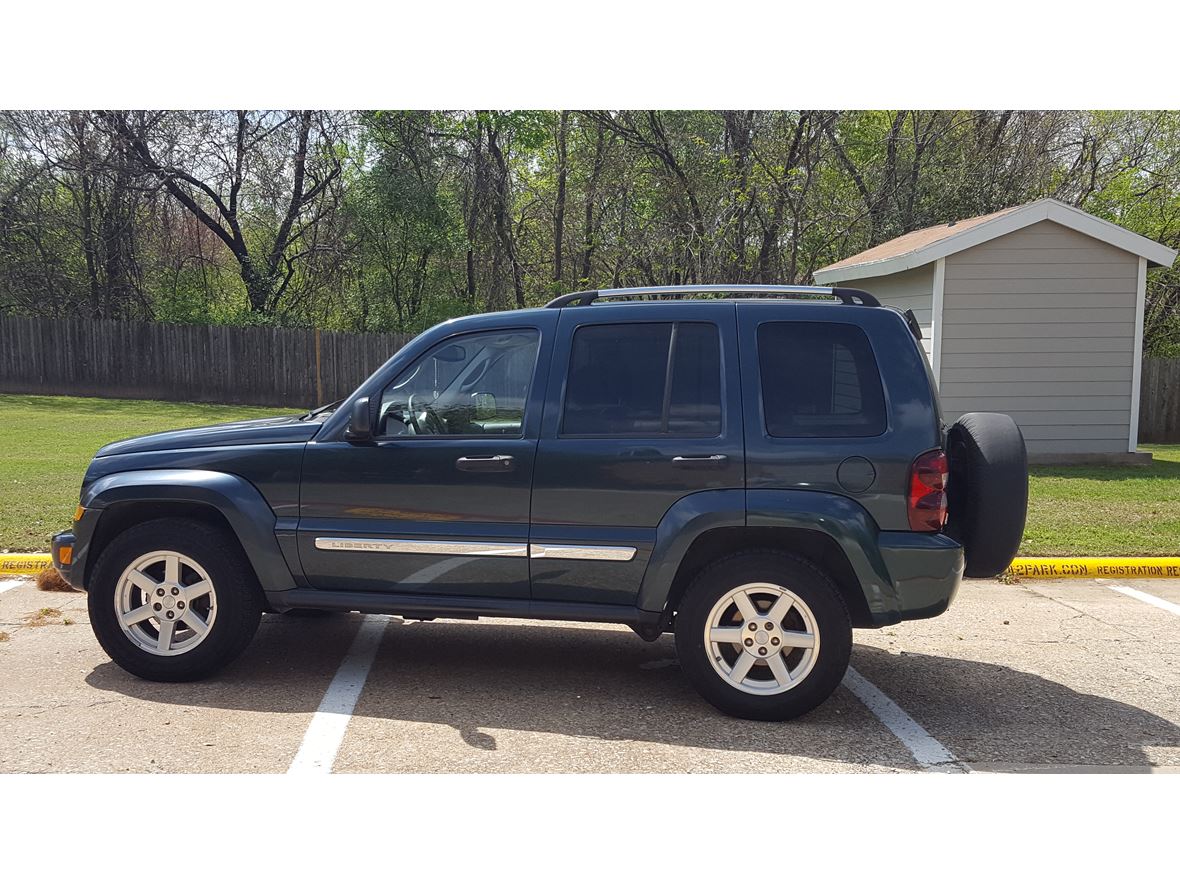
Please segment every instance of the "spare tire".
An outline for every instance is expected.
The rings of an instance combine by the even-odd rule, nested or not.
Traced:
[[[947,452],[949,464],[947,534],[964,545],[965,575],[969,577],[992,577],[1005,572],[1018,550],[1026,520],[1028,485],[1027,455],[1022,433],[1011,416],[995,413],[970,413],[962,416],[947,432]]]

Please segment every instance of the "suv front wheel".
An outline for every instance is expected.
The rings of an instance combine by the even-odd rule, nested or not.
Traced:
[[[172,682],[196,680],[208,675],[235,659],[251,640],[260,622],[261,596],[253,571],[235,541],[213,526],[198,521],[182,519],[160,519],[132,526],[111,541],[96,563],[88,591],[88,609],[92,627],[102,647],[115,662],[130,673],[149,680]]]
[[[676,646],[682,669],[703,697],[724,713],[747,719],[782,721],[802,715],[827,699],[839,684],[847,668],[852,644],[851,622],[844,602],[832,579],[809,561],[778,551],[750,551],[736,554],[716,562],[700,574],[688,588],[676,614],[675,628]]]

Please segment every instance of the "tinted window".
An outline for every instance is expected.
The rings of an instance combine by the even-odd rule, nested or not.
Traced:
[[[774,437],[858,437],[878,435],[886,430],[884,397],[877,365],[867,338],[862,330],[855,326],[838,323],[763,323],[758,329],[758,352],[763,403],[767,432]]]
[[[535,330],[506,330],[457,336],[439,344],[400,374],[384,391],[381,403],[379,433],[384,436],[497,435],[522,435],[525,405],[535,366],[539,337]]]
[[[721,370],[719,333],[715,325],[704,323],[677,323],[669,400],[668,433],[716,436],[721,433]]]
[[[676,435],[715,436],[721,433],[721,387],[719,334],[715,325],[708,323],[655,323],[581,326],[573,337],[561,433],[568,435]]]

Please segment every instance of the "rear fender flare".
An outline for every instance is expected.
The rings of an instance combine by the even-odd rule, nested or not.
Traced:
[[[708,531],[719,528],[740,527],[746,525],[746,494],[743,489],[699,491],[681,498],[665,513],[656,529],[656,539],[639,592],[637,605],[640,610],[659,612],[664,610],[680,565],[684,557],[698,537]]]
[[[879,546],[880,530],[873,518],[860,504],[849,498],[829,492],[793,490],[750,490],[747,494],[747,525],[752,528],[795,528],[822,532],[834,540],[846,557],[860,585],[870,612],[876,615],[896,611],[899,605],[898,595]]]
[[[657,528],[656,542],[640,589],[637,606],[643,611],[660,612],[665,610],[680,564],[696,540],[706,532],[720,528],[791,528],[823,533],[835,542],[846,558],[856,578],[869,610],[876,617],[887,617],[898,608],[899,600],[878,543],[879,529],[867,511],[853,500],[833,493],[792,490],[714,490],[695,493],[680,499],[665,515]]]

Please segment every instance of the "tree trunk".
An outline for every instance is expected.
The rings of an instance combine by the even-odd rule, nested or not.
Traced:
[[[274,287],[273,282],[263,274],[258,272],[250,258],[238,256],[240,276],[246,288],[251,312],[265,314],[272,299]]]
[[[588,282],[591,276],[593,254],[595,250],[594,239],[594,211],[599,182],[604,164],[605,129],[600,120],[596,126],[595,155],[588,184],[585,202],[583,236],[580,278]]]
[[[782,171],[775,190],[775,197],[769,221],[764,224],[763,233],[757,261],[757,277],[759,282],[768,283],[775,282],[772,276],[772,259],[778,249],[778,240],[781,235],[790,184],[790,174],[796,169],[815,136],[810,136],[804,141],[805,133],[810,132],[811,112],[801,112],[796,124],[795,129]],[[792,274],[795,265],[792,261]],[[787,281],[794,283],[793,278]]]
[[[476,301],[476,261],[475,248],[482,198],[484,175],[483,142],[483,120],[477,120],[476,133],[473,149],[471,190],[467,208],[466,227],[467,248],[466,253],[466,292],[469,305],[474,308]]]
[[[90,312],[96,318],[104,314],[103,304],[104,300],[98,269],[100,264],[94,222],[95,183],[87,135],[88,123],[84,112],[71,112],[69,116],[71,132],[78,152],[78,182],[80,193],[79,218],[82,236],[82,244],[87,275]]]
[[[508,213],[510,201],[509,184],[509,171],[506,158],[498,141],[498,131],[489,127],[488,136],[488,150],[497,166],[497,181],[494,189],[493,220],[503,252],[509,263],[513,283],[516,307],[522,308],[526,306],[523,283],[523,272],[517,257],[513,234],[508,219]]]
[[[563,280],[563,248],[567,174],[568,170],[567,155],[567,144],[569,125],[569,111],[562,111],[560,115],[556,144],[558,175],[556,201],[554,219],[554,261],[553,280],[560,286]]]
[[[747,263],[746,220],[753,202],[749,187],[749,163],[753,145],[754,111],[723,111],[722,116],[726,133],[726,148],[732,160],[732,170],[729,184],[731,204],[728,211],[733,225],[731,244],[734,264],[726,274],[735,281],[746,282],[749,271]]]

